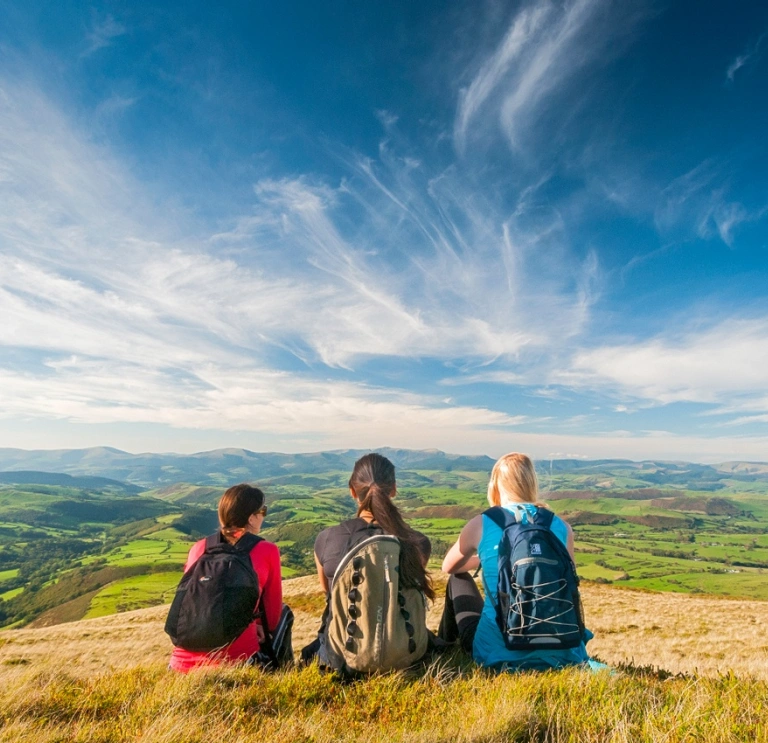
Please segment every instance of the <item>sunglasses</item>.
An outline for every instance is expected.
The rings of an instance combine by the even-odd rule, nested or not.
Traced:
[[[266,517],[268,512],[268,508],[266,504],[259,509],[254,513],[257,515],[261,515],[265,517]]]

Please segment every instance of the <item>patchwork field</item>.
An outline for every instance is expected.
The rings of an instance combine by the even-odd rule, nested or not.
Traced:
[[[556,512],[571,523],[576,533],[577,568],[584,581],[659,591],[768,600],[768,472],[734,462],[720,469],[679,463],[547,462],[539,473],[543,497]],[[37,627],[165,603],[179,577],[191,543],[214,529],[220,488],[183,482],[146,491],[111,480],[99,480],[100,489],[83,488],[81,480],[37,472],[44,484],[34,484],[35,473],[24,472],[24,483],[8,482],[13,473],[4,473],[0,488],[0,625],[19,626],[33,621]],[[285,578],[314,573],[313,546],[318,531],[355,513],[346,485],[348,470],[319,471],[324,459],[314,458],[312,473],[291,472],[262,478],[270,511],[262,535],[280,545]],[[433,549],[432,569],[438,570],[442,557],[466,521],[486,507],[487,469],[457,469],[455,464],[473,465],[469,459],[451,460],[450,469],[399,468],[397,502],[410,524],[430,536]]]

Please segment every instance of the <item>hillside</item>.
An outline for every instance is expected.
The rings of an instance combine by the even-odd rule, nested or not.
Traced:
[[[345,687],[314,668],[268,676],[249,669],[220,669],[182,677],[165,669],[171,646],[162,630],[166,606],[39,629],[4,630],[0,635],[0,741],[51,743],[58,741],[98,743],[139,739],[147,743],[262,740],[269,741],[395,740],[400,741],[612,741],[631,743],[658,741],[711,743],[768,740],[764,723],[768,707],[768,650],[762,633],[768,619],[768,603],[637,592],[590,585],[584,591],[587,620],[597,637],[590,645],[591,653],[621,670],[613,674],[571,670],[549,674],[493,675],[478,671],[454,654],[419,672],[374,677]],[[314,577],[285,582],[285,594],[297,614],[296,650],[315,633],[322,602]],[[442,606],[439,600],[429,616],[434,628]]]
[[[111,480],[26,470],[4,474],[23,483],[0,482],[0,625],[47,624],[88,618],[166,603],[173,591],[192,541],[214,530],[221,487],[180,482],[135,494],[136,487]],[[587,581],[656,590],[768,600],[768,485],[758,480],[723,480],[702,490],[700,466],[665,465],[666,476],[678,481],[663,487],[650,483],[660,472],[660,464],[608,461],[590,462],[551,463],[554,469],[541,475],[543,494],[551,508],[574,526],[579,574]],[[347,486],[348,471],[310,472],[295,471],[259,481],[266,493],[269,511],[262,536],[280,545],[284,578],[314,573],[313,544],[318,531],[355,513]],[[432,540],[434,570],[466,520],[485,508],[486,471],[449,468],[447,455],[441,469],[399,469],[397,502],[405,518]],[[440,460],[436,452],[401,453]],[[692,481],[682,478],[687,466]]]
[[[713,676],[733,671],[741,676],[755,676],[768,681],[768,645],[765,641],[764,629],[768,624],[768,602],[709,598],[688,595],[634,591],[588,584],[582,588],[587,624],[596,636],[589,646],[591,654],[612,665],[627,664],[660,668],[672,673],[696,673]],[[88,675],[101,669],[125,669],[141,664],[166,662],[172,646],[162,629],[168,606],[150,608],[47,627],[0,631],[0,663],[5,668],[21,664],[31,668],[44,667],[54,654],[71,673]],[[294,608],[296,619],[294,646],[296,650],[313,638],[323,606],[323,598],[314,575],[284,581],[285,600]],[[431,609],[428,620],[430,628],[437,629],[444,599],[439,598]]]
[[[96,447],[82,450],[27,450],[0,448],[0,471],[35,470],[81,476],[99,476],[118,480],[149,488],[188,481],[197,485],[226,486],[235,482],[294,475],[309,475],[331,471],[350,472],[354,462],[368,450],[346,450],[293,454],[257,452],[234,448],[221,449],[188,455],[147,453],[134,454],[107,447]],[[458,469],[489,472],[494,460],[484,456],[451,455],[437,450],[416,451],[385,448],[377,450],[392,459],[396,466],[413,469],[438,469],[447,471]]]
[[[368,451],[354,449],[307,453],[255,452],[238,448],[227,448],[186,455],[170,453],[148,453],[134,454],[108,447],[95,447],[84,449],[62,450],[29,450],[0,448],[0,472],[30,470],[82,477],[104,477],[149,489],[185,482],[200,486],[222,487],[244,480],[267,480],[295,475],[305,476],[335,472],[348,476],[356,459]],[[707,465],[685,462],[610,460],[566,460],[537,461],[537,469],[546,489],[557,489],[560,476],[566,476],[581,487],[685,487],[708,491],[726,488],[733,483],[755,483],[768,488],[768,464],[730,461],[719,465]],[[488,457],[445,453],[436,449],[422,450],[395,449],[384,447],[376,450],[390,458],[399,470],[490,473],[494,460]]]

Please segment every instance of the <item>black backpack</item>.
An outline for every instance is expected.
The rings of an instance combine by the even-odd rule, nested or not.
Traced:
[[[260,597],[259,580],[251,562],[250,551],[263,539],[247,532],[232,546],[218,532],[206,538],[205,551],[192,567],[182,577],[170,608],[165,627],[174,645],[190,651],[210,652],[223,647],[235,640],[255,619]]]
[[[507,648],[511,650],[562,649],[577,647],[584,640],[584,622],[575,566],[567,549],[551,530],[554,514],[546,508],[538,508],[532,522],[523,524],[517,521],[514,514],[500,507],[493,507],[484,512],[503,531],[499,546],[496,618]]]

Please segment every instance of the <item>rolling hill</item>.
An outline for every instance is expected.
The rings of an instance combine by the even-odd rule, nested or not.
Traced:
[[[0,472],[27,470],[83,476],[105,477],[149,489],[186,482],[201,486],[224,487],[243,480],[261,480],[293,475],[304,476],[337,472],[348,475],[354,462],[368,450],[346,450],[293,454],[249,451],[235,447],[187,455],[150,453],[134,454],[107,447],[72,450],[28,450],[0,448]],[[545,487],[565,476],[585,486],[634,483],[634,487],[686,487],[701,490],[724,489],[732,482],[753,483],[768,487],[768,464],[732,462],[717,465],[704,465],[696,463],[617,460],[541,460],[536,465]],[[450,454],[437,450],[410,450],[385,448],[376,450],[389,457],[399,470],[452,472],[456,471],[489,473],[495,461],[489,457]]]
[[[147,607],[167,601],[179,577],[191,542],[216,528],[215,508],[224,486],[206,484],[214,475],[156,486],[147,490],[97,474],[82,475],[21,469],[0,473],[0,625],[49,624]],[[575,528],[578,571],[585,581],[653,590],[768,599],[768,481],[754,468],[739,474],[686,463],[563,460],[544,464],[540,476],[544,499]],[[223,450],[193,457],[194,467],[218,465],[221,478],[234,464],[233,480],[246,479],[239,465],[248,460],[255,467],[268,465],[275,474],[257,479],[267,494],[269,512],[263,535],[280,546],[285,577],[314,573],[313,546],[318,531],[355,513],[347,488],[348,466],[360,452],[332,452],[313,455],[262,455],[240,450]],[[484,509],[489,459],[456,457],[433,451],[412,452],[400,450],[389,453],[399,464],[397,502],[409,522],[432,540],[434,570],[465,521]],[[113,450],[95,449],[53,453],[55,460],[72,467],[135,456]],[[28,458],[41,463],[41,452],[27,452]],[[162,468],[165,455],[151,455]]]

